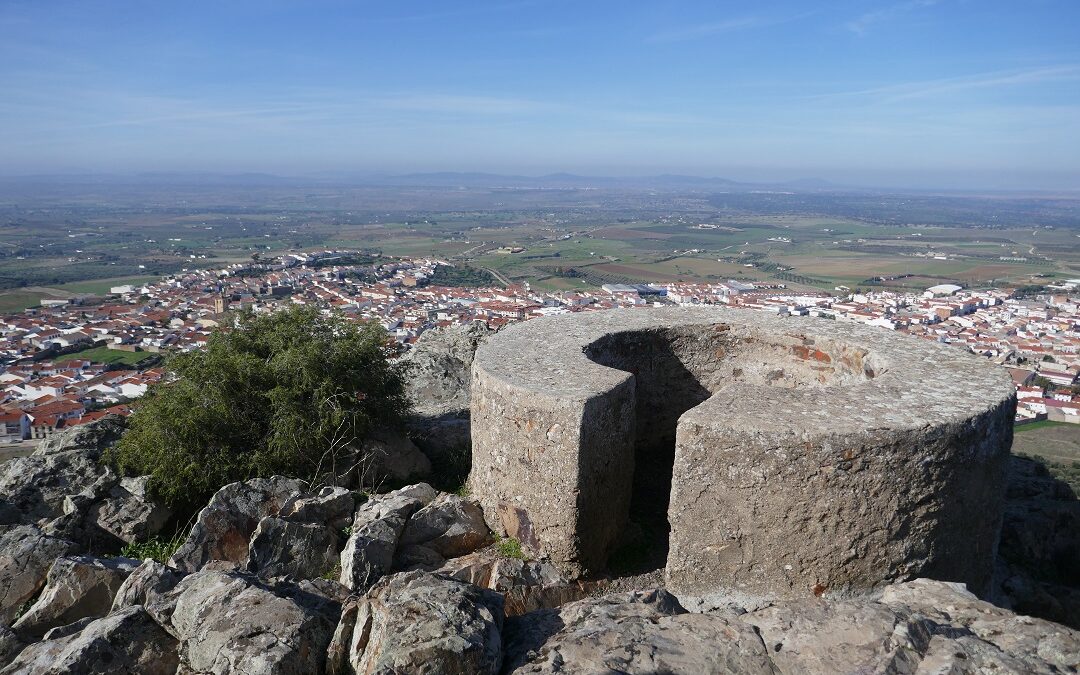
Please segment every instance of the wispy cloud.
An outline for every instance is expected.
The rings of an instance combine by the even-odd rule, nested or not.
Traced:
[[[902,16],[916,10],[941,4],[942,0],[908,0],[890,5],[877,10],[866,13],[846,23],[845,28],[859,35],[865,35],[871,26]]]
[[[957,77],[926,80],[811,97],[815,99],[856,98],[870,98],[882,103],[894,103],[900,101],[946,95],[964,91],[1036,84],[1055,81],[1074,81],[1080,78],[1080,64],[1065,64],[1061,65],[1025,69],[996,71]]]
[[[668,43],[689,41],[701,39],[716,35],[768,27],[802,19],[817,13],[817,10],[779,16],[751,15],[731,18],[719,21],[694,24],[656,33],[647,37],[645,41],[649,43]]]
[[[665,43],[686,41],[699,39],[714,35],[732,32],[756,27],[764,24],[759,17],[748,16],[709,23],[704,23],[663,32],[652,35],[646,38],[646,42],[655,43]]]

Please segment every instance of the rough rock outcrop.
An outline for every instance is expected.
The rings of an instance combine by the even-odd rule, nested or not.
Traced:
[[[503,614],[502,598],[496,593],[454,580],[424,572],[411,572],[394,575],[380,582],[365,595],[356,607],[347,659],[354,672],[371,674],[426,673],[473,675],[496,674],[500,670]]]
[[[340,606],[295,584],[264,584],[244,574],[203,571],[187,576],[168,595],[172,604],[171,611],[162,611],[160,618],[167,621],[171,633],[181,641],[180,652],[185,667],[197,672],[222,673],[243,673],[247,675],[295,674],[322,672],[325,667],[326,652],[340,613]]]
[[[449,561],[436,571],[441,574],[498,592],[504,596],[504,608],[506,616],[515,616],[537,610],[554,608],[593,594],[602,586],[602,582],[569,581],[563,578],[556,568],[547,561],[531,561],[503,556],[490,547]]]
[[[474,323],[468,326],[458,326],[424,332],[411,351],[401,359],[410,366],[408,391],[414,403],[414,411],[408,422],[410,434],[426,454],[434,459],[470,446],[470,401],[471,369],[476,348],[494,332],[482,323]]]
[[[437,497],[437,492],[426,484],[419,484],[381,495],[377,495],[357,508],[350,536],[341,555],[341,570],[340,583],[355,591],[362,592],[393,568],[394,558],[402,532],[409,517]]]
[[[326,486],[314,494],[302,493],[290,497],[280,509],[280,518],[293,521],[324,524],[334,529],[341,529],[351,524],[356,506],[356,498],[352,492],[342,487]]]
[[[98,558],[90,556],[70,556],[57,558],[48,573],[46,586],[34,604],[11,626],[23,639],[37,639],[50,629],[65,625],[81,619],[102,617],[109,613],[117,592],[125,580],[139,565],[139,561],[123,558]]]
[[[127,577],[115,594],[111,610],[114,612],[127,607],[138,605],[149,605],[159,598],[173,589],[180,579],[173,569],[151,559],[146,559],[134,570]]]
[[[606,672],[615,672],[642,675],[653,673],[689,674],[731,673],[770,674],[777,673],[764,645],[752,628],[732,615],[689,614],[667,591],[653,590],[614,595],[568,604],[557,610],[545,610],[506,620],[506,671],[514,674],[559,672],[567,675]]]
[[[70,633],[56,632],[48,639],[26,647],[10,665],[0,672],[4,675],[173,675],[178,668],[177,641],[157,624],[142,607],[135,606],[121,610],[106,617],[88,622]]]
[[[0,623],[10,623],[27,602],[34,598],[45,584],[48,572],[56,559],[75,550],[77,545],[69,541],[48,536],[35,526],[31,525],[0,526]]]
[[[423,546],[444,558],[452,558],[472,552],[491,541],[491,533],[485,522],[482,510],[477,502],[452,494],[441,494],[410,517],[400,539],[400,546],[405,547]]]
[[[108,415],[91,423],[65,429],[55,434],[41,443],[34,455],[47,455],[59,452],[66,452],[75,449],[86,449],[100,454],[103,450],[116,444],[127,427],[127,419],[119,415]]]
[[[387,480],[399,483],[426,477],[431,474],[432,467],[429,458],[407,437],[400,433],[385,431],[372,433],[363,443],[358,457],[354,462],[356,466],[355,480],[347,482],[362,488],[377,488]]]
[[[110,490],[107,496],[94,504],[89,510],[88,519],[97,527],[124,542],[129,543],[145,540],[160,532],[172,515],[172,510],[162,503],[151,498],[148,492],[149,476],[122,478]]]
[[[12,460],[0,465],[0,525],[34,525],[50,536],[71,541],[82,551],[99,552],[115,552],[124,543],[156,534],[169,516],[169,511],[146,494],[146,478],[122,479],[100,462],[104,449],[118,439],[125,425],[121,418],[112,416],[65,431],[44,442],[34,454]]]
[[[516,673],[560,672],[569,674],[605,672],[691,674],[728,673],[985,673],[1067,673],[1080,666],[1080,633],[1059,625],[1016,615],[979,600],[959,584],[920,580],[887,586],[878,600],[868,597],[833,600],[810,598],[785,600],[748,613],[736,607],[690,614],[666,591],[640,591],[584,600],[557,609],[535,612],[506,620],[505,671]]]
[[[264,517],[277,515],[287,500],[305,489],[301,481],[278,476],[267,479],[256,479],[226,485],[217,492],[206,507],[201,510],[193,527],[186,540],[170,559],[170,566],[186,573],[197,571],[211,560],[226,561],[238,564],[245,563],[248,555],[249,541],[259,523]]]
[[[339,540],[337,532],[325,524],[317,523],[296,522],[267,516],[260,521],[250,541],[246,567],[250,572],[266,577],[314,578],[335,570],[339,565]]]
[[[4,624],[0,622],[0,670],[6,666],[22,651],[25,646],[12,630]]]

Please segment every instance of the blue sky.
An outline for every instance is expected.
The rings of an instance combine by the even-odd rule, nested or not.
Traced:
[[[11,174],[63,171],[264,171],[291,175],[327,171],[473,171],[637,175],[670,172],[760,181],[816,177],[857,184],[938,187],[1080,188],[1080,3],[1076,0],[874,0],[659,2],[540,0],[469,1],[221,0],[0,0],[0,173]]]

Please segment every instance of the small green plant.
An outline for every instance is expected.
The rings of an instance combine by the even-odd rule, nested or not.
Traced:
[[[463,484],[452,492],[454,494],[463,498],[467,498],[471,496],[471,491],[467,484]]]
[[[341,567],[340,563],[336,563],[328,570],[322,574],[320,578],[329,581],[339,581],[341,574]]]
[[[496,533],[495,536],[495,542],[496,550],[500,556],[510,559],[519,559],[523,560],[527,559],[521,544],[516,538],[510,537],[503,537]]]
[[[123,548],[120,554],[124,557],[141,560],[150,558],[160,563],[164,564],[182,544],[186,537],[178,535],[171,539],[165,539],[155,536],[145,541],[128,543]]]

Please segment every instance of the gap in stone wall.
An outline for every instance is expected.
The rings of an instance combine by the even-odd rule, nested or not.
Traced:
[[[632,373],[635,377],[635,465],[627,531],[609,558],[609,566],[615,574],[641,574],[661,568],[666,564],[670,526],[667,518],[674,459],[676,427],[682,414],[709,398],[711,391],[703,386],[683,361],[682,356],[697,351],[681,343],[686,337],[667,330],[629,332],[614,335],[590,346],[586,355],[596,363]]]

